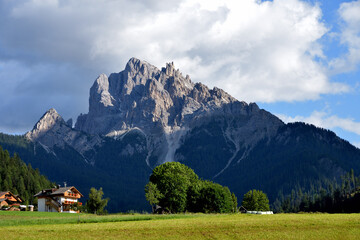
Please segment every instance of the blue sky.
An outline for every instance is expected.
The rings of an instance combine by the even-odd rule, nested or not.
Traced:
[[[274,113],[276,113],[286,121],[292,121],[299,120],[314,124],[321,127],[328,128],[336,132],[341,137],[360,147],[360,133],[359,129],[360,115],[359,107],[360,101],[360,79],[359,62],[348,64],[353,66],[349,69],[328,74],[331,81],[347,83],[351,90],[341,94],[323,94],[319,99],[311,101],[282,102],[270,103],[259,103],[262,107]],[[323,45],[323,50],[325,55],[328,59],[341,58],[345,58],[349,51],[349,46],[340,40],[342,32],[347,23],[342,18],[340,10],[342,3],[348,3],[351,8],[358,14],[356,22],[358,28],[357,35],[359,39],[360,26],[359,15],[360,17],[359,1],[309,1],[310,3],[319,5],[322,11],[322,20],[330,31],[322,37],[319,42]],[[328,64],[328,61],[323,64]]]
[[[0,8],[0,132],[19,134],[29,131],[46,110],[53,107],[66,119],[75,118],[81,113],[87,113],[89,88],[99,74],[122,71],[129,58],[134,57],[147,61],[160,68],[170,61],[184,74],[189,74],[193,82],[202,82],[210,87],[216,86],[222,88],[238,99],[248,102],[256,102],[261,107],[277,115],[285,122],[302,121],[335,131],[339,136],[360,147],[360,69],[360,1],[344,1],[282,0],[267,1],[251,0],[170,0],[166,1],[148,0],[133,1],[87,0],[70,1],[44,0],[13,1],[1,0]]]

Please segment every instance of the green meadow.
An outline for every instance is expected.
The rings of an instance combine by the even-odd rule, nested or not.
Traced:
[[[173,215],[121,214],[113,214],[101,216],[86,214],[43,213],[34,212],[0,212],[0,232],[3,239],[104,239],[360,239],[360,214],[285,214],[263,215],[237,214],[177,214]]]

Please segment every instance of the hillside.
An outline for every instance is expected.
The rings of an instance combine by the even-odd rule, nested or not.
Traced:
[[[146,166],[142,160],[137,164],[136,156],[130,159],[118,159],[119,153],[126,145],[123,143],[131,142],[132,137],[130,133],[123,141],[116,141],[107,137],[104,146],[95,150],[99,153],[94,157],[98,160],[96,165],[89,164],[83,160],[83,156],[70,146],[67,146],[63,148],[55,147],[50,151],[40,144],[28,141],[24,136],[13,136],[4,134],[0,134],[0,145],[7,149],[12,153],[18,153],[26,163],[40,169],[49,179],[62,185],[64,181],[69,185],[74,185],[86,198],[91,187],[99,188],[103,187],[105,196],[110,198],[107,208],[112,212],[124,211],[134,209],[141,211],[150,208],[147,203],[144,194],[144,187],[151,173],[151,169]],[[127,160],[130,164],[125,165]]]
[[[18,195],[23,199],[25,204],[32,204],[36,203],[36,199],[32,196],[41,190],[53,187],[55,183],[51,183],[44,175],[41,175],[38,169],[33,169],[30,164],[27,165],[15,154],[12,158],[7,150],[3,150],[0,145],[0,192],[9,191],[16,195]]]

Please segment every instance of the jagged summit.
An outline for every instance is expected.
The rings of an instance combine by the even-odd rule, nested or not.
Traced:
[[[227,120],[240,117],[249,122],[247,126],[236,130],[241,136],[232,136],[226,133],[235,146],[240,144],[239,138],[242,138],[247,147],[252,146],[263,137],[273,135],[277,128],[283,123],[276,117],[262,110],[254,103],[248,104],[244,102],[240,102],[224,91],[215,87],[211,89],[201,83],[193,83],[188,75],[184,77],[180,70],[175,68],[174,62],[168,63],[160,70],[156,67],[146,62],[132,57],[126,65],[124,70],[118,73],[113,73],[108,77],[103,73],[96,79],[90,90],[89,107],[89,113],[78,116],[75,129],[89,133],[116,137],[134,129],[140,129],[147,138],[147,147],[149,154],[146,160],[149,165],[155,165],[148,160],[155,157],[158,162],[172,161],[176,160],[175,153],[187,134],[193,127],[203,124],[216,116],[223,116]],[[264,131],[254,134],[255,128],[262,127]]]
[[[113,131],[130,129],[136,126],[152,125],[156,123],[164,127],[180,127],[189,119],[203,113],[218,109],[225,104],[237,102],[238,101],[224,91],[217,88],[211,89],[200,83],[194,84],[188,75],[185,78],[179,70],[175,68],[174,63],[167,63],[165,67],[160,70],[154,66],[146,62],[135,58],[131,58],[126,65],[125,70],[119,73],[112,73],[108,78],[105,74],[101,74],[95,81],[90,90],[89,107],[89,113],[84,115],[79,116],[75,128],[86,132],[106,135]],[[248,104],[243,103],[244,106]]]
[[[51,108],[44,114],[36,124],[33,129],[33,130],[26,133],[25,137],[31,141],[39,143],[47,151],[51,152],[53,147],[55,146],[63,148],[66,146],[70,146],[77,150],[79,153],[83,153],[93,148],[93,147],[101,142],[100,136],[88,136],[81,132],[72,129],[72,121],[71,119],[67,122],[62,118],[54,108]]]
[[[143,75],[146,75],[146,73],[150,73],[159,71],[156,67],[147,62],[133,57],[134,58],[129,59],[125,67],[125,71],[131,73],[131,72],[135,73],[138,72],[142,72]]]
[[[35,140],[42,136],[43,135],[57,124],[65,124],[65,123],[64,119],[60,116],[54,108],[51,108],[45,113],[35,125],[32,130],[26,134],[27,139]]]

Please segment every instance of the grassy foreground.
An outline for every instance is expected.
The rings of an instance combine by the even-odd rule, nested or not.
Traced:
[[[360,214],[287,214],[265,215],[226,214],[212,215],[198,214],[188,215],[166,215],[162,216],[144,215],[118,215],[98,216],[82,214],[79,216],[75,214],[42,213],[28,212],[6,213],[0,212],[0,230],[2,238],[21,239],[104,239],[360,239]]]

